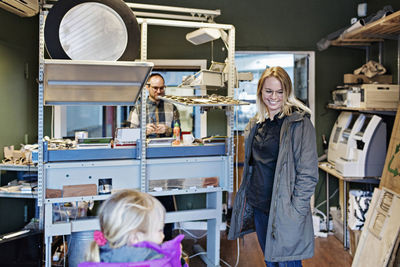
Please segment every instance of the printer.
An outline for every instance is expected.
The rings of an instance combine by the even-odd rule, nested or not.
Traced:
[[[350,130],[352,126],[350,126],[351,122],[352,122],[352,118],[356,118],[356,117],[355,115],[354,117],[352,112],[344,111],[339,114],[339,115],[332,129],[330,137],[329,142],[327,157],[328,162],[334,165],[336,160],[345,154],[343,148],[341,151],[339,148],[339,141],[341,140],[343,132],[350,127]],[[353,123],[354,125],[354,120]]]
[[[340,159],[347,158],[347,155],[351,153],[351,149],[350,148],[354,146],[355,142],[354,138],[350,137],[355,136],[356,133],[360,131],[364,122],[365,116],[364,114],[357,113],[353,113],[352,118],[347,128],[343,130],[343,131],[339,139],[339,142],[337,146],[338,152],[338,156],[335,160],[334,166],[338,161]]]
[[[381,176],[386,156],[386,125],[379,116],[370,114],[359,114],[351,127],[343,131],[342,138],[339,142],[338,147],[341,151],[342,154],[335,161],[335,169],[345,177],[366,177]]]
[[[354,85],[346,85],[344,86],[338,86],[335,88],[337,89],[332,91],[332,94],[333,104],[337,106],[354,107],[360,107],[361,103],[361,90],[360,86]]]

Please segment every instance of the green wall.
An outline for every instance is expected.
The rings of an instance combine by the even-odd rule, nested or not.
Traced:
[[[38,31],[37,17],[33,18],[21,18],[13,14],[0,9],[0,23],[2,26],[0,29],[0,159],[3,158],[3,146],[14,145],[16,149],[20,149],[20,144],[24,143],[26,133],[30,143],[36,142],[37,138],[37,90],[36,79],[38,75]],[[0,234],[3,233],[17,230],[24,226],[34,214],[35,210],[33,200],[21,199],[12,199],[0,198]],[[6,175],[2,174],[2,185],[15,178],[15,173],[9,173]]]
[[[37,137],[37,89],[36,80],[38,73],[38,30],[37,17],[33,18],[21,18],[13,14],[0,9],[0,23],[4,26],[0,28],[0,130],[0,158],[3,158],[3,146],[14,145],[17,150],[24,141],[25,134],[28,134],[28,138],[30,142],[34,142]]]
[[[323,37],[339,29],[349,25],[351,18],[356,16],[357,4],[362,1],[350,0],[339,0],[335,1],[319,0],[300,1],[292,0],[275,1],[265,0],[242,1],[236,0],[205,0],[201,1],[189,0],[184,1],[178,0],[139,0],[134,3],[154,4],[207,9],[220,9],[222,14],[214,20],[218,23],[233,24],[236,29],[236,51],[316,51],[316,64],[315,72],[316,82],[316,127],[318,142],[318,153],[322,155],[321,135],[325,134],[329,139],[331,129],[338,112],[325,108],[331,97],[331,90],[342,83],[343,74],[351,72],[365,63],[365,53],[363,49],[333,47],[321,52],[316,50],[316,43]],[[0,9],[1,34],[0,42],[0,159],[3,154],[2,147],[10,144],[18,145],[24,141],[25,134],[29,135],[29,142],[35,142],[37,135],[37,85],[35,80],[37,76],[38,52],[38,16],[31,18],[22,18]],[[193,29],[149,26],[148,47],[148,58],[181,59],[187,58],[200,59],[206,58],[211,60],[211,45],[206,44],[195,47],[185,40],[185,34]],[[384,63],[397,79],[397,64],[396,60],[397,42],[389,41],[384,44]],[[224,133],[223,124],[224,114],[217,112],[209,116],[209,130],[210,134]],[[375,1],[368,1],[368,14],[375,12],[387,4],[391,4],[395,10],[400,9],[400,1]],[[215,41],[213,59],[221,62],[226,56],[222,42]],[[325,181],[321,175],[316,195],[317,203],[325,199]],[[27,62],[29,70],[28,80],[24,76],[24,70]],[[0,210],[1,218],[4,211]],[[337,186],[333,180],[333,187]]]

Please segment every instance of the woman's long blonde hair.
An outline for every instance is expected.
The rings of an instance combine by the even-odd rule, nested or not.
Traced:
[[[147,233],[152,230],[155,220],[164,220],[165,214],[165,209],[157,199],[146,193],[128,189],[124,189],[117,192],[110,196],[101,206],[99,212],[99,218],[101,231],[107,241],[108,245],[112,248],[117,248],[125,245],[129,245],[129,240],[132,233],[136,232]],[[93,262],[100,262],[99,245],[94,241],[90,244],[90,248],[86,255],[86,261]]]
[[[274,77],[279,80],[282,86],[283,92],[283,100],[282,109],[279,116],[281,118],[286,115],[287,116],[293,112],[297,110],[298,111],[305,112],[311,114],[311,110],[295,97],[293,91],[291,79],[287,73],[282,67],[277,66],[267,68],[262,74],[258,82],[256,103],[257,109],[257,121],[262,122],[269,117],[269,113],[268,108],[265,104],[262,98],[262,90],[265,80],[270,77]]]

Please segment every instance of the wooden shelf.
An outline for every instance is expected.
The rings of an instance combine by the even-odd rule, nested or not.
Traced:
[[[400,34],[400,11],[397,11],[388,16],[385,17],[349,32],[342,35],[338,38],[332,41],[332,45],[339,46],[368,46],[375,42],[383,42],[384,39],[397,39]]]
[[[332,104],[328,104],[327,107],[328,108],[338,110],[356,111],[359,112],[370,113],[384,115],[395,116],[397,111],[397,109],[389,108],[366,108],[350,107],[340,106]]]
[[[340,180],[346,181],[347,182],[362,183],[379,184],[380,180],[380,177],[344,177],[337,171],[333,165],[327,162],[320,162],[318,165],[319,169],[320,169],[326,172]]]

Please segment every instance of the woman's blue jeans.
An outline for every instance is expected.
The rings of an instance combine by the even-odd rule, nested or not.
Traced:
[[[258,241],[263,252],[264,254],[265,252],[265,245],[267,232],[268,222],[269,215],[262,211],[256,208],[254,208],[254,219],[255,225]],[[275,262],[271,262],[265,261],[267,266],[270,267],[302,267],[302,263],[301,260],[294,260],[296,261]]]

